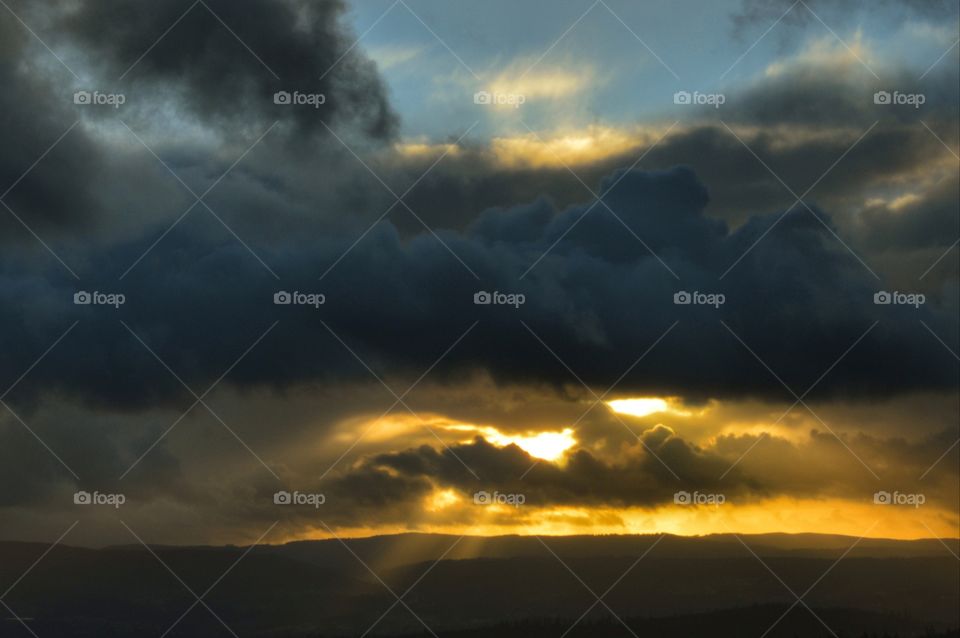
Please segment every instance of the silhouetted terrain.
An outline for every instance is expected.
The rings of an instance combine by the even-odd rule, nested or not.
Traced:
[[[771,533],[737,537],[731,534],[719,534],[700,537],[618,535],[543,537],[552,549],[564,556],[590,557],[605,556],[639,556],[657,540],[656,555],[662,557],[719,557],[728,556],[741,557],[747,554],[743,541],[759,556],[780,556],[837,558],[853,546],[847,557],[944,557],[948,552],[936,538],[907,541],[880,539],[860,539],[837,535]],[[368,563],[375,562],[385,567],[437,560],[456,542],[456,546],[444,556],[449,559],[485,557],[490,558],[511,558],[521,556],[541,557],[547,554],[542,543],[535,537],[514,535],[493,537],[441,535],[437,534],[402,534],[349,539],[349,546]],[[295,542],[270,548],[286,556],[326,566],[337,564],[352,565],[357,562],[337,540]],[[953,541],[951,547],[956,552],[957,542]]]
[[[245,547],[153,547],[156,557],[139,545],[95,550],[56,546],[3,600],[40,637],[159,636],[177,622],[169,636],[230,636],[225,624],[240,637],[359,636],[377,622],[371,636],[421,635],[425,625],[440,636],[560,636],[583,616],[569,636],[630,636],[610,610],[643,636],[760,636],[783,615],[768,637],[817,636],[859,637],[864,634],[919,636],[958,628],[960,577],[956,560],[939,541],[864,540],[841,559],[856,538],[810,535],[715,536],[699,538],[644,536],[574,537],[465,537],[439,562],[435,562],[459,537],[414,534],[347,540],[348,549],[338,540],[257,547],[244,556]],[[43,544],[0,542],[0,585],[6,590],[48,548]],[[1,636],[30,636],[26,629],[5,609]]]
[[[622,618],[623,622],[611,619],[597,621],[583,620],[574,626],[568,621],[528,621],[500,624],[471,630],[444,632],[442,638],[491,638],[495,637],[554,638],[564,635],[571,638],[616,638],[632,636],[630,632],[645,638],[739,638],[765,635],[770,638],[791,638],[830,637],[835,633],[838,638],[893,638],[916,635],[926,638],[960,638],[957,630],[940,632],[929,630],[915,635],[905,622],[896,616],[832,609],[807,611],[774,606],[764,606],[654,619]],[[401,638],[425,638],[431,634],[425,630],[418,633],[405,635]],[[883,629],[862,629],[866,627]]]

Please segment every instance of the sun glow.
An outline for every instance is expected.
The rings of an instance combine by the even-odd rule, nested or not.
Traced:
[[[415,528],[417,532],[478,536],[514,535],[647,534],[663,533],[684,536],[700,536],[713,534],[824,533],[869,538],[914,539],[937,537],[956,539],[957,515],[949,510],[920,508],[906,517],[896,508],[877,507],[871,502],[858,502],[845,499],[809,499],[782,497],[739,505],[731,500],[721,506],[681,506],[663,505],[651,508],[636,507],[576,506],[535,507],[528,503],[522,507],[490,505],[478,509],[469,494],[457,494],[450,490],[439,490],[426,498],[423,518],[418,520]],[[337,535],[343,537],[362,537],[380,534],[397,534],[411,531],[409,524],[387,524],[361,527],[338,527]],[[331,538],[328,528],[310,526],[284,537],[284,541]],[[463,520],[452,520],[452,515],[464,515]]]
[[[686,408],[681,399],[674,397],[661,398],[657,397],[636,397],[638,398],[620,399],[605,402],[615,412],[637,417],[645,417],[653,414],[664,413],[683,417],[700,416],[707,412],[708,407],[698,410],[691,410]]]
[[[631,151],[647,141],[656,139],[654,130],[626,129],[593,125],[586,128],[508,136],[495,137],[490,143],[490,149],[499,164],[508,167],[558,167],[587,164]]]
[[[461,502],[461,496],[453,489],[444,489],[435,491],[426,498],[424,505],[424,509],[429,512],[437,512],[448,508]]]
[[[657,413],[671,411],[667,401],[659,398],[635,398],[629,399],[615,400],[607,402],[613,411],[638,417],[642,417]]]
[[[516,445],[532,456],[543,460],[554,461],[559,460],[565,452],[578,442],[573,435],[573,429],[567,428],[558,432],[540,432],[535,434],[517,435],[507,435],[493,428],[484,428],[483,437],[495,445],[504,446],[511,444]]]

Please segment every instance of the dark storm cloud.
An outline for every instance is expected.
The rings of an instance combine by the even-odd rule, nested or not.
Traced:
[[[690,170],[616,173],[603,183],[607,189],[619,180],[605,201],[632,231],[601,206],[579,205],[557,212],[546,201],[482,214],[465,232],[440,232],[444,245],[428,232],[404,241],[388,221],[374,228],[321,282],[317,279],[358,237],[347,233],[275,248],[256,246],[260,256],[281,276],[278,282],[209,215],[187,218],[121,283],[116,278],[155,238],[111,247],[90,260],[83,289],[125,292],[128,302],[120,308],[73,305],[77,285],[53,265],[44,280],[26,272],[7,277],[0,291],[6,312],[0,338],[5,352],[4,378],[13,382],[76,318],[80,323],[15,390],[10,398],[26,402],[40,389],[65,391],[90,401],[131,406],[188,400],[190,395],[119,322],[123,320],[198,393],[224,373],[275,320],[280,322],[228,375],[228,383],[281,388],[313,380],[370,379],[368,371],[324,328],[323,320],[368,364],[387,378],[419,376],[477,320],[479,325],[445,357],[432,374],[450,382],[485,371],[501,382],[578,386],[575,377],[521,324],[522,320],[585,382],[602,390],[611,384],[677,320],[679,326],[622,380],[617,390],[690,396],[757,396],[792,399],[766,366],[800,394],[876,321],[880,321],[818,388],[818,393],[875,396],[921,388],[947,388],[957,381],[953,356],[923,327],[922,320],[955,349],[954,308],[931,300],[922,307],[873,305],[873,294],[884,287],[806,209],[756,216],[735,231],[704,214],[708,191]],[[527,301],[521,308],[474,305],[473,293],[482,289],[524,293]],[[327,302],[318,308],[273,305],[274,291],[324,292]],[[721,308],[674,305],[673,294],[680,290],[724,293],[727,301]],[[549,249],[548,253],[524,279],[518,278]],[[726,278],[718,277],[744,255]],[[631,232],[636,234],[663,262],[654,257]],[[475,280],[457,256],[479,275]],[[758,362],[738,337],[764,361]]]
[[[638,442],[633,454],[625,454],[618,465],[609,464],[585,450],[574,452],[564,467],[544,462],[527,473],[536,460],[515,445],[502,448],[494,447],[479,437],[471,443],[438,450],[426,445],[416,449],[385,454],[366,460],[364,466],[371,477],[380,475],[384,469],[392,470],[403,477],[430,476],[441,485],[453,485],[465,492],[475,491],[492,480],[500,490],[525,493],[531,503],[543,505],[605,504],[614,505],[650,505],[672,500],[672,494],[682,485],[701,485],[705,489],[719,486],[718,477],[730,466],[722,459],[695,449],[663,427],[645,432],[641,437],[654,454],[639,452],[643,449]],[[688,479],[689,483],[678,483],[671,470]],[[479,480],[465,469],[470,468],[479,476]]]
[[[666,168],[680,164],[691,166],[711,189],[710,213],[737,226],[752,215],[791,204],[795,199],[777,176],[798,196],[816,184],[806,198],[831,210],[839,227],[852,232],[855,214],[872,190],[915,180],[924,167],[934,170],[938,161],[952,157],[925,124],[944,140],[956,139],[959,132],[956,115],[960,102],[956,64],[946,59],[922,81],[916,80],[919,70],[884,70],[883,80],[876,80],[859,67],[841,72],[820,64],[800,62],[785,65],[781,72],[745,86],[724,87],[727,101],[721,109],[704,108],[690,121],[685,120],[655,146],[646,144],[572,169],[594,190],[602,177],[620,167],[631,165],[643,154],[642,167]],[[484,149],[467,147],[459,156],[447,156],[411,193],[408,202],[431,225],[460,228],[485,208],[532,199],[545,192],[561,206],[580,201],[588,192],[564,167],[502,167]],[[926,101],[921,107],[874,104],[874,93],[881,90],[923,94]],[[400,168],[401,182],[409,185],[431,164],[432,157]],[[403,229],[419,230],[416,220],[398,219]],[[940,236],[938,242],[947,247],[956,236],[956,232]],[[664,120],[687,115],[686,111],[664,113]],[[750,148],[746,148],[726,127],[733,129]],[[938,222],[949,223],[953,216]],[[863,133],[863,139],[850,149]]]
[[[161,217],[145,214],[131,195],[126,215],[143,225],[123,237],[81,236],[56,248],[80,273],[79,285],[32,242],[49,267],[44,271],[15,251],[3,254],[2,376],[11,383],[77,318],[81,324],[17,387],[11,399],[30,402],[41,389],[65,391],[90,401],[134,408],[191,397],[119,321],[125,320],[197,393],[221,376],[276,319],[281,323],[227,376],[230,383],[281,388],[316,380],[369,378],[367,372],[320,323],[321,318],[380,373],[416,378],[477,320],[480,324],[444,359],[437,371],[452,382],[474,372],[489,372],[497,381],[576,386],[576,380],[520,323],[521,318],[588,384],[603,389],[613,382],[677,319],[681,323],[621,384],[623,390],[704,396],[791,396],[737,339],[738,335],[799,394],[878,319],[880,323],[817,390],[870,396],[914,389],[947,387],[957,378],[949,353],[924,329],[921,319],[955,349],[955,299],[931,299],[921,309],[873,306],[873,292],[885,287],[802,205],[780,218],[790,195],[730,133],[714,123],[690,128],[664,140],[643,164],[667,167],[689,163],[697,170],[633,171],[605,199],[624,224],[599,204],[580,220],[591,203],[564,169],[507,171],[468,149],[463,158],[448,157],[411,194],[412,207],[441,228],[442,245],[401,206],[353,247],[355,240],[392,199],[340,144],[326,136],[307,154],[287,155],[290,137],[268,138],[209,197],[231,229],[227,230],[200,205],[167,235],[163,235],[192,198],[173,202],[155,176],[179,188],[160,165],[129,172],[150,154],[95,161],[109,139],[89,150],[66,147],[61,156],[78,165],[58,168],[59,146],[11,195],[35,180],[49,180],[16,204],[31,213],[71,207],[63,202],[45,205],[55,176],[76,177],[76,192],[64,191],[78,210],[86,209],[82,192],[107,202],[134,183],[144,208],[170,204]],[[132,95],[163,95],[189,110],[203,126],[223,132],[237,125],[255,130],[280,117],[294,133],[318,133],[320,118],[340,117],[339,127],[364,130],[375,143],[390,132],[382,85],[360,57],[347,56],[323,82],[315,80],[350,44],[336,25],[340,5],[256,4],[211,6],[291,88],[331,90],[331,110],[320,117],[310,109],[276,109],[271,98],[277,80],[203,6],[197,5],[128,75]],[[844,238],[851,206],[844,193],[893,177],[945,150],[912,119],[877,115],[868,92],[842,113],[844,125],[891,119],[861,142],[817,188],[818,215]],[[56,13],[64,38],[95,52],[104,77],[118,77],[187,8],[165,2],[143,7],[112,2],[83,4],[67,17]],[[783,145],[764,131],[747,142],[798,190],[814,180],[856,140],[858,125],[846,137],[830,135]],[[794,76],[731,102],[732,124],[825,124],[829,109],[817,107],[762,111],[764,99],[789,106]],[[205,161],[195,147],[161,147],[161,154],[189,181],[213,182],[244,149]],[[473,305],[473,293],[480,289],[523,292],[528,302],[518,310]],[[120,310],[72,305],[77,289],[124,292],[128,301]],[[604,191],[635,158],[631,154],[589,166],[584,175]],[[673,305],[673,294],[680,289],[725,293],[728,303],[717,310]],[[318,309],[272,305],[274,291],[324,292],[328,303]],[[429,163],[390,167],[387,182],[409,184]],[[32,111],[21,105],[11,126],[28,130],[26,117],[45,118],[42,99]],[[806,80],[811,102],[840,89],[829,81]],[[279,282],[231,234],[233,228],[279,276]],[[162,235],[162,242],[121,282],[119,278]],[[870,243],[883,251],[893,239],[877,232]],[[941,229],[950,196],[930,219]],[[6,47],[25,57],[21,32]],[[138,110],[130,121],[137,130],[148,118]],[[40,151],[14,162],[27,167]],[[12,61],[7,72],[27,82]],[[349,251],[322,282],[316,279]],[[720,216],[743,224],[732,231]],[[952,239],[921,229],[918,236]],[[715,207],[707,214],[709,184]],[[931,99],[936,114],[947,108]]]
[[[382,498],[384,506],[399,499],[417,501],[430,491],[428,486],[452,487],[469,499],[478,489],[524,494],[528,505],[536,507],[576,506],[651,507],[673,504],[673,494],[679,490],[723,493],[731,503],[742,504],[780,496],[811,498],[836,497],[868,502],[878,482],[843,445],[851,445],[874,466],[884,468],[883,485],[899,485],[901,489],[923,489],[929,501],[949,506],[956,502],[956,463],[945,459],[941,469],[948,474],[922,482],[917,479],[955,438],[955,432],[945,431],[918,441],[861,436],[842,444],[830,433],[811,431],[809,441],[799,444],[776,437],[724,436],[705,448],[693,444],[660,425],[643,432],[639,441],[623,448],[617,460],[602,459],[584,449],[574,452],[563,465],[537,460],[515,446],[496,447],[481,439],[443,449],[426,446],[367,457],[323,487],[339,501],[365,500],[368,506],[375,506],[374,498]]]
[[[926,187],[917,174],[926,165],[930,176],[947,152],[933,136],[921,126],[882,122],[866,133],[873,121],[867,121],[859,128],[829,136],[783,144],[783,138],[774,132],[738,133],[750,150],[722,127],[701,127],[677,136],[669,147],[654,153],[653,161],[667,161],[685,156],[695,157],[692,164],[707,184],[718,185],[712,192],[718,203],[710,211],[733,224],[741,224],[755,212],[762,212],[775,201],[786,207],[796,200],[787,187],[799,196],[814,187],[803,201],[817,203],[831,212],[837,225],[858,250],[878,249],[882,244],[893,245],[900,239],[896,236],[872,232],[872,245],[862,245],[856,214],[872,194],[895,185],[914,184],[921,199],[929,196],[923,191]],[[942,227],[956,224],[955,216],[932,211],[929,220]],[[956,235],[955,229],[952,234],[938,236],[933,245],[948,246]],[[775,172],[775,177],[758,160],[754,153]],[[858,137],[865,133],[863,139],[852,148]]]
[[[775,208],[793,205],[796,194],[830,212],[838,234],[877,272],[898,286],[921,287],[926,294],[937,295],[955,286],[955,259],[951,257],[922,281],[917,280],[953,244],[960,229],[956,212],[960,204],[950,150],[939,140],[954,140],[959,133],[956,116],[959,101],[956,64],[947,58],[921,81],[913,69],[881,69],[882,79],[874,79],[852,61],[853,69],[831,69],[826,63],[800,60],[783,64],[779,71],[745,87],[727,89],[727,102],[722,109],[703,108],[690,124],[682,125],[652,148],[642,145],[619,154],[573,168],[595,191],[603,176],[645,154],[642,167],[691,166],[712,192],[708,213],[735,226]],[[507,201],[530,200],[545,192],[560,208],[581,200],[587,191],[565,167],[509,168],[497,165],[482,149],[466,148],[462,154],[447,158],[420,182],[407,201],[432,226],[463,228],[481,210]],[[923,106],[875,104],[874,93],[879,91],[924,95]],[[398,213],[393,219],[404,232],[420,231],[418,221]],[[896,211],[880,199],[892,200],[906,192],[910,197],[910,204]],[[412,183],[429,162],[411,164],[405,182]]]
[[[730,94],[722,111],[704,110],[695,124],[681,126],[652,150],[641,165],[662,168],[683,164],[692,166],[711,191],[710,214],[735,224],[794,202],[788,190],[716,120],[720,118],[734,127],[765,127],[757,134],[740,133],[747,143],[798,195],[815,182],[875,120],[879,123],[816,187],[808,198],[830,211],[841,234],[875,269],[888,264],[895,273],[903,264],[887,256],[875,266],[870,253],[894,251],[899,238],[865,230],[855,219],[868,190],[910,179],[913,173],[948,152],[920,123],[921,118],[945,140],[956,137],[956,65],[946,60],[920,84],[907,71],[884,72],[884,82],[864,82],[806,63],[788,64],[780,74]],[[274,77],[199,4],[129,73],[130,108],[168,101],[195,114],[205,127],[228,131],[231,142],[252,141],[277,118],[291,125],[277,128],[212,196],[240,235],[283,243],[293,234],[362,232],[393,200],[335,140],[309,146],[309,155],[289,155],[289,143],[270,148],[274,136],[322,131],[320,121],[343,116],[339,132],[353,144],[357,138],[343,128],[353,122],[351,112],[388,114],[382,86],[355,49],[323,82],[348,83],[367,92],[367,107],[341,112],[333,101],[320,110],[276,108],[269,99]],[[562,167],[521,168],[501,166],[484,147],[465,145],[460,153],[446,157],[408,194],[407,203],[429,226],[462,230],[486,208],[513,205],[546,195],[561,208],[583,201],[587,191]],[[129,153],[105,168],[95,159],[101,148],[80,154],[77,193],[85,193],[101,182],[93,207],[80,197],[46,206],[52,192],[74,194],[67,188],[33,194],[25,188],[30,179],[49,184],[65,178],[54,164],[41,163],[10,196],[26,220],[53,214],[68,220],[90,210],[109,211],[112,230],[130,222],[129,210],[136,206],[140,222],[161,229],[192,201],[188,197],[175,211],[157,210],[159,202],[172,202],[178,187],[159,165],[132,168]],[[337,5],[326,3],[307,9],[281,4],[228,16],[242,27],[263,11],[270,30],[254,29],[265,52],[261,57],[285,80],[311,83],[320,74],[304,68],[324,65],[323,56],[342,54],[353,38],[336,30]],[[100,14],[116,9],[115,16],[133,10],[127,5],[91,3],[68,19],[69,29],[57,37],[103,52],[88,63],[107,67],[97,77],[114,79],[140,56],[137,41],[166,18],[172,23],[185,8],[162,3],[121,22]],[[215,162],[202,156],[202,149],[158,148],[160,154],[198,190],[218,177],[245,148],[241,143],[235,152],[221,153]],[[398,193],[417,180],[436,158],[384,160],[364,158]],[[641,147],[575,169],[594,189],[605,175],[632,163],[646,148]],[[928,101],[919,109],[873,105],[872,91],[883,88],[925,92]],[[423,231],[421,223],[400,206],[389,217],[405,237]],[[124,111],[125,120],[145,137],[155,114],[147,109]],[[944,229],[956,221],[935,206],[922,217]],[[140,184],[142,197],[128,197],[122,208],[115,197],[122,184]],[[24,152],[11,169],[11,182],[37,156]],[[379,131],[381,117],[360,116],[360,129]],[[945,249],[956,234],[922,231]],[[65,113],[57,128],[45,123],[46,137],[52,140],[72,119]],[[11,237],[27,237],[15,220],[7,216]],[[47,161],[79,155],[57,148]],[[127,131],[116,125],[118,135],[133,140]],[[79,126],[65,141],[82,134]],[[93,29],[102,17],[105,27]],[[319,45],[303,52],[315,39]]]
[[[114,0],[75,4],[11,2],[11,8],[42,38],[43,44],[5,10],[0,21],[0,142],[0,194],[21,220],[58,252],[73,244],[88,249],[92,243],[143,231],[143,226],[169,219],[171,204],[185,198],[181,188],[143,148],[121,121],[146,138],[151,127],[163,158],[197,188],[196,175],[209,185],[257,138],[276,122],[270,134],[287,161],[308,164],[314,205],[332,195],[317,191],[316,174],[321,169],[334,187],[357,173],[336,170],[339,161],[316,142],[327,135],[321,121],[337,126],[341,135],[363,149],[393,139],[398,122],[374,65],[355,48],[347,51],[357,37],[341,24],[342,2],[213,2],[192,6],[171,0],[144,4]],[[26,260],[39,246],[26,228],[4,209],[0,219],[0,236],[8,257],[20,250]],[[73,104],[75,90],[124,93],[126,101],[121,109]],[[274,91],[322,93],[327,101],[319,108],[273,104]],[[219,148],[181,133],[188,128],[220,135]],[[288,199],[274,205],[295,213],[295,205]],[[192,200],[173,206],[182,211]],[[163,144],[176,138],[176,149]],[[238,186],[236,202],[245,200]]]
[[[241,2],[213,0],[196,5],[180,20],[189,3],[167,0],[143,4],[126,0],[86,1],[65,19],[65,29],[104,69],[103,78],[118,78],[111,83],[128,88],[132,104],[160,101],[173,94],[206,123],[228,130],[252,126],[261,130],[274,121],[292,124],[291,136],[302,136],[324,131],[316,110],[308,106],[275,104],[273,98],[276,91],[323,94],[327,100],[320,108],[326,122],[340,121],[354,123],[372,138],[391,138],[398,124],[374,64],[350,48],[355,38],[339,22],[345,6],[340,0],[317,2],[256,0]],[[175,26],[158,43],[158,38],[176,22]]]
[[[945,60],[922,80],[917,78],[920,72],[910,68],[881,68],[882,78],[874,78],[854,60],[835,54],[836,61],[807,62],[802,59],[781,66],[778,70],[727,94],[727,101],[721,110],[706,107],[699,112],[706,116],[719,115],[725,122],[759,126],[796,125],[817,125],[837,129],[848,126],[863,130],[876,120],[887,126],[899,124],[919,124],[920,120],[934,120],[955,128],[956,106],[960,100],[960,90],[952,80],[957,76],[956,62]],[[874,93],[882,90],[907,94],[923,94],[923,101],[919,105],[893,104],[876,104]],[[789,131],[778,131],[789,139]]]
[[[31,166],[75,121],[66,101],[59,98],[64,78],[69,79],[69,73],[58,66],[56,77],[25,61],[26,52],[35,50],[37,45],[20,25],[5,15],[0,21],[0,118],[0,193],[4,202],[41,234],[52,226],[62,225],[74,228],[89,222],[96,213],[95,185],[105,161],[103,150],[81,129],[73,129],[46,159],[47,170],[26,173]],[[0,241],[7,245],[11,238],[25,243],[29,234],[6,209],[0,207]]]
[[[957,235],[957,198],[960,176],[954,175],[933,187],[929,192],[906,201],[894,208],[887,204],[879,204],[865,209],[861,222],[864,236],[873,250],[877,251],[886,249],[897,248],[904,250],[924,248],[932,246],[949,246]]]

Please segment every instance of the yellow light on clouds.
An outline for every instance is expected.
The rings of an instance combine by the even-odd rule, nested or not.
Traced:
[[[585,128],[538,134],[531,133],[515,136],[496,137],[490,141],[490,148],[499,165],[510,167],[561,167],[565,165],[579,165],[593,163],[616,155],[625,154],[642,145],[653,133],[649,131],[633,129],[629,130],[593,125]]]
[[[638,417],[642,417],[661,412],[671,411],[667,401],[659,398],[634,398],[630,399],[625,399],[609,401],[607,403],[614,412],[626,414]]]
[[[461,501],[461,498],[455,490],[451,489],[444,489],[435,491],[427,497],[424,507],[428,512],[436,512],[447,508]]]
[[[908,512],[896,507],[877,506],[870,502],[834,498],[820,499],[799,499],[782,497],[741,505],[729,500],[723,506],[676,506],[666,505],[651,509],[636,507],[555,507],[537,508],[528,503],[522,508],[492,505],[480,508],[474,506],[471,499],[458,495],[451,490],[439,490],[425,500],[425,516],[417,521],[416,532],[483,536],[504,535],[643,534],[663,533],[690,536],[717,534],[821,533],[870,538],[909,539],[932,538],[956,539],[957,513],[939,507],[907,508]],[[374,525],[366,527],[338,527],[337,534],[343,537],[362,537],[380,534],[394,534],[412,531],[408,525]],[[329,530],[311,526],[286,537],[283,541],[330,538]],[[474,518],[452,523],[448,514],[457,508]]]
[[[585,68],[576,70],[568,69],[557,69],[526,75],[519,75],[506,72],[493,79],[489,86],[490,92],[495,93],[523,95],[528,98],[560,98],[570,96],[587,88],[595,76],[592,69]]]
[[[532,456],[543,460],[554,461],[560,459],[567,450],[578,442],[573,435],[573,430],[568,428],[558,432],[541,432],[531,435],[506,435],[493,428],[484,428],[483,432],[484,438],[495,445],[504,446],[511,444],[515,444]]]
[[[710,408],[706,406],[699,410],[690,410],[684,406],[682,400],[676,397],[638,397],[636,398],[622,399],[607,401],[606,404],[615,412],[637,417],[645,417],[653,414],[664,413],[682,417],[703,416]]]

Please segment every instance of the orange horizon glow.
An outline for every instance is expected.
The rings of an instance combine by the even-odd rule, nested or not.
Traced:
[[[334,527],[335,536],[353,538],[410,533],[445,534],[476,537],[668,534],[685,537],[699,537],[717,534],[814,534],[890,540],[957,539],[960,517],[950,506],[943,489],[928,485],[930,501],[919,507],[873,504],[871,484],[862,496],[852,482],[841,492],[811,492],[810,496],[784,496],[750,493],[717,506],[693,506],[668,502],[650,507],[591,504],[587,497],[584,504],[560,506],[537,500],[532,493],[522,506],[475,503],[469,488],[434,482],[434,489],[401,513],[385,510],[379,521]],[[479,438],[498,449],[514,445],[533,458],[563,469],[574,450],[584,449],[615,465],[621,449],[597,447],[596,441],[605,441],[594,432],[564,425],[572,422],[563,415],[525,421],[536,425],[512,429],[500,423],[468,421],[427,411],[420,416],[394,415],[377,419],[362,418],[347,422],[339,434],[343,443],[350,443],[355,432],[373,428],[365,441],[385,450],[432,443],[421,433],[426,424],[445,445],[469,445]],[[628,396],[604,401],[607,410],[636,418],[649,418],[645,428],[683,431],[686,441],[699,441],[712,451],[719,437],[768,435],[778,438],[789,451],[812,453],[806,446],[817,439],[797,421],[772,429],[769,406],[749,406],[745,409],[715,401],[689,406],[678,396]],[[303,518],[278,534],[285,541],[333,538],[327,529]],[[726,457],[738,452],[736,447],[717,452]],[[476,489],[494,492],[495,486],[477,485]],[[765,471],[761,458],[754,467]],[[777,463],[780,456],[772,456],[768,462]],[[523,492],[523,483],[512,489]]]
[[[517,508],[510,506],[475,506],[470,498],[445,489],[434,503],[440,505],[417,523],[376,526],[342,527],[335,530],[337,538],[354,538],[411,533],[460,535],[476,537],[527,536],[672,535],[686,537],[700,537],[721,534],[815,534],[891,540],[916,540],[925,539],[958,540],[957,528],[960,523],[956,514],[944,509],[925,506],[920,508],[885,506],[839,499],[815,500],[782,497],[745,505],[697,506],[661,506],[653,509],[596,507]],[[429,516],[443,510],[447,515],[452,510],[473,512],[474,518],[470,522],[446,523],[431,521]],[[281,542],[334,538],[324,528],[317,527],[286,535]],[[512,515],[520,518],[514,522],[508,522]]]

